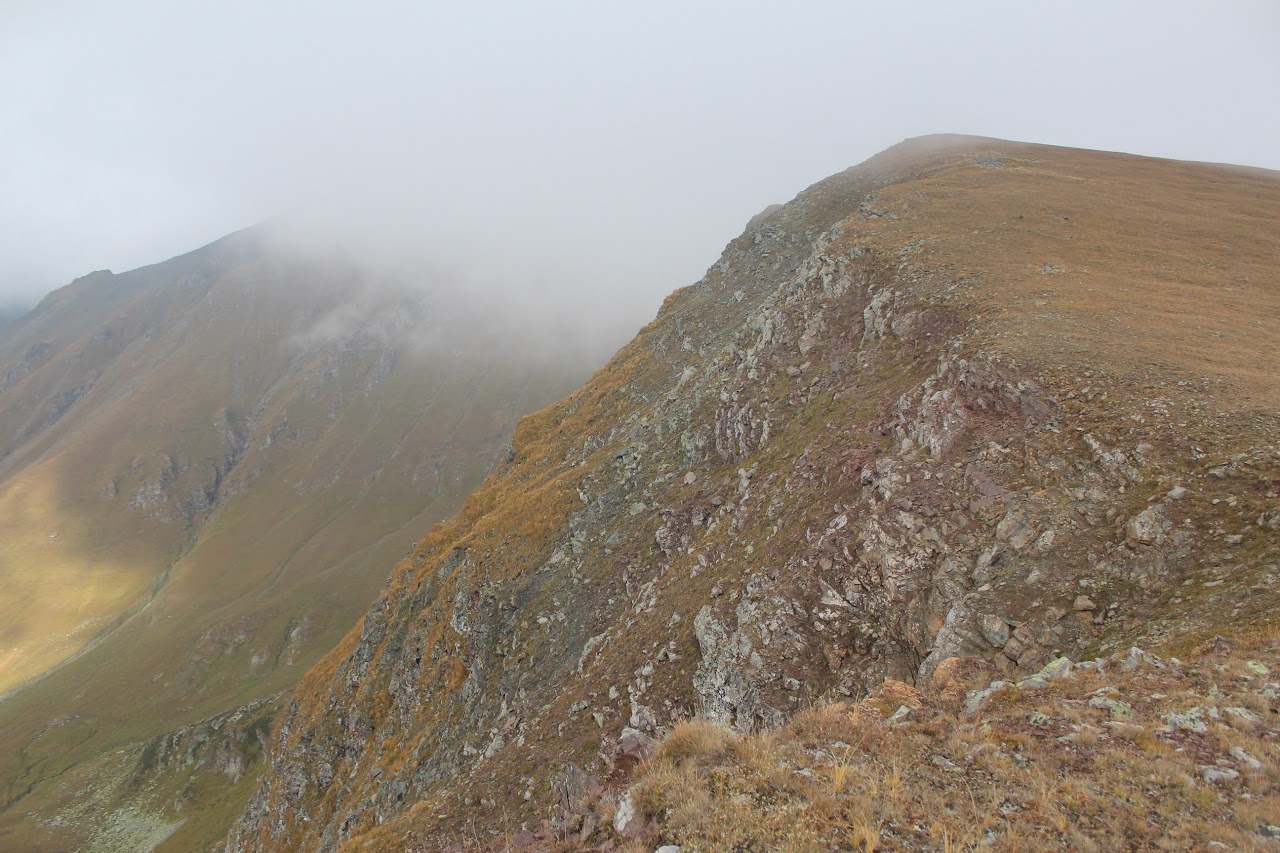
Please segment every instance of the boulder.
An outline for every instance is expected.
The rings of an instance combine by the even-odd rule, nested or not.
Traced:
[[[1201,775],[1205,782],[1210,783],[1218,783],[1231,781],[1235,780],[1239,777],[1239,773],[1233,769],[1218,767],[1210,765],[1200,766]]]
[[[987,704],[992,695],[1006,688],[1013,686],[1010,682],[999,680],[991,683],[988,687],[981,690],[972,691],[967,695],[962,712],[962,718],[972,718],[980,714]]]
[[[1161,537],[1164,518],[1158,508],[1153,507],[1142,511],[1128,521],[1125,528],[1126,541],[1132,546],[1156,544]]]
[[[1059,657],[1050,662],[1043,667],[1039,673],[1041,677],[1049,681],[1057,680],[1069,677],[1073,673],[1074,666],[1071,660],[1065,657]]]
[[[998,616],[990,614],[984,614],[978,618],[978,626],[983,638],[995,648],[1003,648],[1009,640],[1009,627],[1005,620]]]
[[[616,775],[628,776],[639,764],[651,757],[657,747],[657,741],[637,729],[626,727],[622,731],[613,753],[613,770]]]
[[[1013,513],[1008,513],[997,526],[996,533],[998,538],[1006,542],[1017,551],[1022,551],[1036,539],[1036,530],[1021,518]]]

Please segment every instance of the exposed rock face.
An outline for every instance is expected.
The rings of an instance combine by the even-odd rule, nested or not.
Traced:
[[[243,707],[154,738],[142,749],[134,780],[143,780],[181,769],[190,772],[198,770],[221,774],[236,782],[263,751],[272,711],[271,700],[259,700]]]
[[[737,627],[730,633],[724,624],[716,619],[710,606],[704,607],[695,619],[695,629],[701,660],[692,682],[698,698],[698,708],[701,715],[718,722],[731,723],[740,730],[751,730],[760,725],[770,727],[779,724],[783,718],[782,711],[760,701],[760,692],[765,682],[778,678],[766,668],[765,660],[752,644],[752,636],[760,636],[755,624],[761,611],[749,598],[745,598],[735,611]],[[793,643],[792,650],[801,651],[800,643]]]
[[[1167,523],[1170,486],[1187,476],[1187,448],[1168,419],[1152,417],[1152,401],[1120,377],[1081,388],[1074,366],[1032,359],[1040,344],[1005,350],[1000,331],[977,323],[997,275],[962,274],[926,252],[931,221],[908,213],[948,175],[1033,183],[1048,165],[1027,170],[1004,149],[999,172],[984,171],[969,148],[923,157],[906,148],[829,179],[752,224],[699,283],[670,296],[658,318],[579,392],[520,425],[510,463],[396,567],[386,592],[363,622],[300,686],[273,744],[273,767],[229,838],[228,851],[359,848],[366,842],[432,850],[461,831],[463,803],[482,803],[465,819],[535,821],[565,763],[600,771],[625,726],[657,735],[695,712],[743,730],[772,727],[817,699],[863,695],[889,678],[922,685],[951,657],[982,657],[994,671],[1056,679],[1074,655],[1165,624],[1144,622],[1188,575],[1201,528]],[[1257,474],[1280,465],[1275,448],[1256,445],[1249,456]],[[1051,149],[1023,151],[1040,165]],[[635,816],[619,811],[622,834]]]

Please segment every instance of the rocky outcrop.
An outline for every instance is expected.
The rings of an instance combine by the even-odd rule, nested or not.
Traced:
[[[266,740],[275,707],[273,698],[258,701],[192,725],[182,727],[148,742],[140,753],[134,775],[134,784],[140,784],[181,770],[191,774],[197,771],[220,774],[236,783],[266,752]]]

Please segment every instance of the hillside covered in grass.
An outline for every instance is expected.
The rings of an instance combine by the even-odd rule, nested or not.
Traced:
[[[590,368],[572,336],[521,319],[518,329],[429,270],[372,267],[337,251],[306,251],[260,226],[157,265],[121,274],[95,272],[56,292],[0,334],[0,695],[0,849],[13,850],[201,849],[219,839],[253,787],[276,697],[346,633],[385,583],[387,570],[429,526],[453,513],[507,450],[515,420],[573,388]]]

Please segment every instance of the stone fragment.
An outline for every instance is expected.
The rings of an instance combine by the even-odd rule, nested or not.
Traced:
[[[1210,783],[1218,783],[1232,781],[1239,777],[1239,773],[1233,769],[1220,767],[1209,765],[1201,765],[1199,768],[1201,775],[1205,782]]]
[[[601,781],[575,764],[570,763],[566,766],[565,770],[558,778],[554,786],[565,805],[572,805],[601,792],[603,788]]]
[[[1070,678],[1071,670],[1075,670],[1075,666],[1068,657],[1060,657],[1047,663],[1041,671],[1039,671],[1039,676],[1046,681],[1056,681],[1061,679]]]
[[[1125,530],[1126,540],[1131,546],[1156,544],[1161,535],[1164,518],[1158,508],[1153,507],[1142,511],[1129,520],[1126,524]]]
[[[1230,716],[1253,725],[1256,725],[1262,722],[1261,716],[1255,712],[1245,708],[1232,706],[1224,709],[1226,713]]]
[[[997,526],[996,531],[997,537],[1006,542],[1017,551],[1022,551],[1036,539],[1036,532],[1034,528],[1021,518],[1013,513],[1008,513]]]
[[[971,692],[967,695],[963,710],[964,716],[975,716],[984,708],[993,694],[1005,688],[1013,686],[1009,681],[996,681],[984,689]]]
[[[1027,645],[1017,636],[1015,631],[1014,635],[1009,637],[1003,648],[1004,655],[1010,659],[1016,662],[1023,653],[1027,650]]]
[[[657,743],[653,738],[634,728],[624,727],[613,752],[613,762],[614,772],[627,775],[638,765],[652,756],[657,747]]]
[[[1231,757],[1242,764],[1253,770],[1259,770],[1262,766],[1260,761],[1245,750],[1238,746],[1233,746],[1228,751]]]
[[[835,590],[825,581],[819,578],[819,582],[822,592],[821,603],[829,607],[837,607],[846,608],[850,607],[849,602]]]
[[[1026,651],[1018,657],[1017,662],[1018,666],[1025,670],[1038,672],[1034,677],[1039,678],[1038,671],[1044,664],[1041,655],[1042,651],[1038,648],[1033,648]]]
[[[1096,611],[1096,605],[1092,599],[1086,595],[1080,595],[1076,597],[1073,606],[1073,610],[1079,612]]]
[[[614,815],[612,825],[615,832],[625,838],[634,838],[640,835],[643,828],[643,821],[634,803],[631,793],[627,792],[619,803]]]
[[[983,638],[995,648],[1003,648],[1009,640],[1009,629],[1005,620],[992,614],[985,614],[979,617],[978,626]]]
[[[1163,669],[1165,665],[1159,658],[1135,646],[1131,647],[1126,657],[1119,662],[1120,668],[1125,671],[1131,671],[1144,666],[1149,666],[1159,669]]]
[[[1132,708],[1128,703],[1107,697],[1095,696],[1088,700],[1089,707],[1106,710],[1113,720],[1125,720],[1132,717]]]
[[[1208,733],[1208,728],[1203,719],[1204,710],[1197,706],[1192,708],[1185,712],[1171,712],[1165,716],[1168,727],[1172,730],[1183,730],[1199,734]]]

